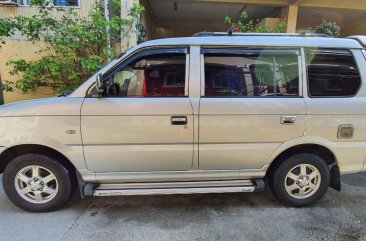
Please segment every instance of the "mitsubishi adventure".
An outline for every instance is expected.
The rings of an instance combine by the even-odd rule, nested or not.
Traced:
[[[18,207],[31,212],[46,212],[61,208],[78,188],[82,196],[109,196],[132,195],[253,192],[263,190],[267,185],[283,205],[298,207],[312,205],[324,195],[329,187],[341,191],[341,174],[366,171],[366,72],[365,37],[333,38],[312,34],[252,34],[200,33],[193,37],[155,40],[139,44],[111,62],[70,94],[9,104],[0,107],[0,171],[3,175],[3,186],[8,198]]]

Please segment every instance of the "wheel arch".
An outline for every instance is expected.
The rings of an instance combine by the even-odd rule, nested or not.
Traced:
[[[285,159],[290,156],[298,153],[302,153],[306,152],[311,153],[318,155],[324,159],[330,168],[331,174],[331,182],[330,187],[340,191],[341,187],[340,178],[340,173],[337,161],[336,156],[332,150],[327,147],[323,145],[306,143],[307,144],[300,144],[292,146],[284,150],[277,155],[273,160],[269,166],[266,173],[266,177],[267,179]]]
[[[49,156],[53,158],[61,164],[65,166],[69,171],[74,172],[76,169],[73,163],[64,155],[60,152],[56,150],[53,148],[47,146],[36,144],[21,144],[23,145],[19,145],[13,146],[4,150],[0,155],[0,173],[4,173],[3,172],[8,164],[16,157],[23,154],[43,154]]]

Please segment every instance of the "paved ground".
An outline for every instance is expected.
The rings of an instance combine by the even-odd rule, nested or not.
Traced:
[[[198,195],[151,196],[91,198],[82,201],[76,196],[72,202],[61,210],[53,213],[39,214],[30,214],[16,208],[7,199],[2,188],[0,188],[0,240],[81,240],[135,240],[139,241],[150,240],[164,240],[168,241],[181,240],[193,241],[216,240],[228,241],[235,240],[366,240],[366,173],[343,176],[343,191],[339,193],[330,189],[324,199],[313,207],[300,209],[284,207],[276,201],[270,193],[218,194]]]

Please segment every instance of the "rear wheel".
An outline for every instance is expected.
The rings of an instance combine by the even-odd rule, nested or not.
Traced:
[[[10,200],[18,207],[27,211],[34,212],[44,212],[53,211],[63,206],[71,197],[73,188],[72,187],[72,174],[62,165],[52,158],[41,154],[25,154],[15,158],[15,159],[9,163],[4,172],[3,179],[3,184],[5,192]]]
[[[289,157],[282,162],[271,175],[270,181],[272,191],[279,201],[286,205],[290,206],[299,207],[308,206],[313,204],[323,197],[329,186],[330,180],[330,173],[327,163],[319,156],[312,153],[301,153]]]

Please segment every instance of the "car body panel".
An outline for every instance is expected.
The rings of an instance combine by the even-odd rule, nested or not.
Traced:
[[[200,146],[199,167],[202,169],[251,169],[262,168],[266,163],[268,158],[275,149],[282,143],[290,139],[304,135],[305,128],[305,104],[303,98],[202,98],[200,105],[200,119],[199,126]],[[287,115],[296,116],[296,122],[292,125],[285,125],[281,124],[281,116]]]
[[[188,170],[192,168],[193,148],[193,122],[192,107],[188,97],[176,98],[157,98],[86,98],[83,104],[81,115],[81,130],[83,134],[84,153],[88,168],[91,172],[116,172],[147,171]],[[188,125],[171,125],[171,116],[183,116],[188,118]]]

